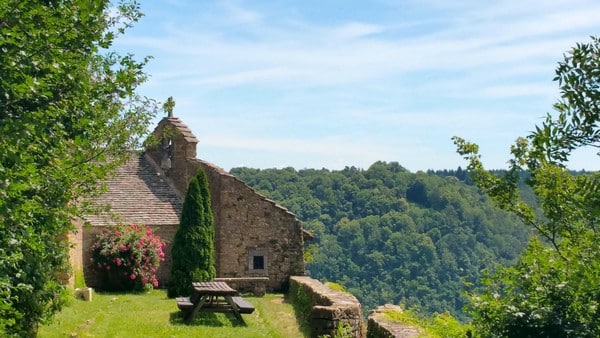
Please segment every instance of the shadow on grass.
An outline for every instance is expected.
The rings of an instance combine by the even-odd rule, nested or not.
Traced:
[[[237,320],[233,314],[227,314],[221,313],[219,314],[211,312],[199,312],[195,317],[193,321],[188,324],[184,322],[182,315],[180,311],[171,312],[169,316],[169,322],[173,325],[201,326],[216,327],[235,327],[246,326],[245,324],[241,323]]]
[[[297,304],[291,302],[287,293],[284,294],[284,298],[283,302],[292,306],[294,310],[296,321],[304,337],[311,337],[310,319],[309,317],[310,313]]]

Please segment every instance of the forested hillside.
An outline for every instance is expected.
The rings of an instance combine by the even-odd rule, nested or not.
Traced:
[[[403,304],[426,313],[449,311],[458,318],[465,318],[461,311],[465,301],[462,295],[469,285],[475,285],[483,270],[491,268],[497,263],[505,264],[514,260],[523,248],[529,235],[525,227],[514,217],[493,206],[490,200],[473,186],[464,182],[468,178],[463,170],[422,173],[410,173],[397,163],[376,162],[366,170],[349,167],[339,171],[307,169],[298,171],[292,168],[263,170],[247,168],[233,168],[231,173],[270,198],[277,201],[298,215],[305,223],[305,227],[315,235],[309,251],[310,261],[307,267],[309,274],[316,279],[338,282],[359,298],[366,310],[385,303]]]

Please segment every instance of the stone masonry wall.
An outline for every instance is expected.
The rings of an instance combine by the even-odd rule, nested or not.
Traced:
[[[268,277],[269,281],[266,286],[268,291],[285,289],[290,275],[304,275],[304,249],[302,225],[296,216],[283,207],[261,195],[241,181],[218,167],[196,158],[196,145],[198,141],[188,128],[178,118],[164,118],[156,128],[154,134],[157,139],[162,140],[166,137],[170,142],[160,141],[161,146],[148,149],[146,153],[155,163],[160,164],[165,157],[165,145],[170,144],[168,151],[171,167],[165,170],[165,174],[180,195],[184,196],[190,179],[200,167],[205,171],[210,188],[215,230],[216,271],[218,277]],[[264,256],[265,270],[257,271],[250,268],[252,256],[257,251]]]
[[[188,159],[196,159],[196,146],[198,141],[188,128],[177,118],[165,118],[159,122],[158,126],[154,130],[153,135],[159,144],[146,149],[146,153],[157,165],[161,167],[166,157],[170,157],[170,168],[163,168],[166,175],[172,183],[174,189],[178,191],[181,197],[184,197],[190,179],[196,172],[196,168],[187,164]]]
[[[395,311],[402,312],[402,310],[399,306],[387,304],[379,307],[377,309],[370,311],[368,318],[367,338],[403,338],[422,337],[422,334],[417,327],[408,326],[389,320],[386,315],[386,312],[391,311]]]
[[[309,277],[301,276],[294,276],[290,278],[290,297],[296,306],[305,309],[308,313],[311,332],[311,337],[318,337],[328,335],[336,338],[339,334],[343,337],[365,337],[364,326],[361,311],[361,306],[357,299],[351,294],[339,291],[335,291],[318,281]]]
[[[145,155],[160,176],[165,178],[174,193],[183,200],[190,179],[200,167],[206,172],[210,190],[215,230],[216,271],[217,277],[232,278],[267,277],[266,291],[285,290],[288,285],[290,275],[305,275],[303,233],[302,224],[296,216],[283,207],[261,195],[241,181],[218,167],[195,158],[198,140],[179,118],[169,117],[160,121],[153,134],[157,142],[146,150]],[[80,248],[71,253],[73,268],[83,267],[87,285],[93,287],[101,287],[98,274],[90,267],[91,248],[98,233],[102,230],[103,226],[79,226],[80,234],[70,239]],[[167,261],[162,263],[157,274],[161,286],[165,286],[170,276],[170,246],[179,224],[159,223],[163,225],[156,226],[149,222],[143,222],[153,228],[155,232],[168,245],[165,251]],[[252,259],[257,256],[263,259],[264,269],[254,269]]]
[[[286,209],[256,192],[241,181],[220,169],[200,160],[191,160],[187,163],[192,167],[202,168],[207,174],[211,192],[213,210],[215,222],[216,261],[217,277],[268,277],[267,291],[286,289],[289,275],[305,275],[302,230],[301,222]],[[255,272],[251,270],[249,265],[250,253],[254,250],[260,250],[266,254],[266,269],[262,272]]]

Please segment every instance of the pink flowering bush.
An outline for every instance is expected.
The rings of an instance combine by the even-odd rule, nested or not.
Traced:
[[[92,248],[91,265],[100,272],[105,279],[105,284],[109,290],[139,290],[158,286],[158,281],[156,277],[156,272],[161,261],[165,259],[164,251],[165,244],[159,236],[155,235],[150,227],[142,225],[120,225],[104,229],[98,236]]]

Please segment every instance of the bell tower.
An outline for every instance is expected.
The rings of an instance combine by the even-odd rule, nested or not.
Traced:
[[[183,192],[187,191],[188,179],[195,173],[188,173],[188,159],[195,159],[198,140],[188,127],[178,118],[173,116],[173,108],[175,104],[171,97],[163,106],[168,116],[160,120],[151,137],[154,141],[146,150],[146,154],[158,165],[173,184],[178,191]]]

